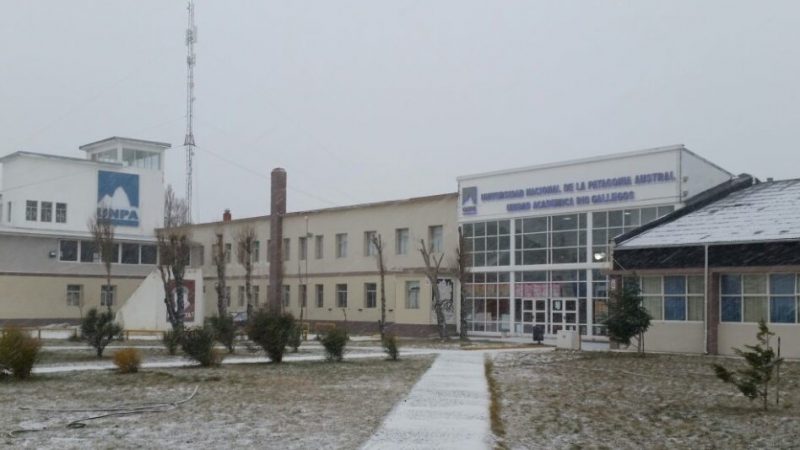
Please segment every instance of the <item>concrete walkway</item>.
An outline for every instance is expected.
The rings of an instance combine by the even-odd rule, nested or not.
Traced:
[[[443,351],[430,368],[420,379],[405,399],[395,406],[372,438],[364,445],[363,449],[490,449],[492,445],[489,418],[489,394],[484,372],[484,351]]]

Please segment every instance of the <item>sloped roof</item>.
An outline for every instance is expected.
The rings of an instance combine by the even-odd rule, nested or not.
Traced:
[[[733,193],[719,200],[687,214],[643,232],[619,243],[617,249],[714,244],[724,244],[795,240],[800,239],[800,179],[759,183]]]

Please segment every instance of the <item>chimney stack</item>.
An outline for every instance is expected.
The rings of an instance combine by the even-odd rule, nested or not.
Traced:
[[[274,312],[281,312],[283,308],[282,295],[283,269],[283,244],[282,219],[286,212],[286,185],[287,175],[285,169],[277,168],[271,172],[270,239],[270,244],[268,250],[270,256],[269,271],[268,300],[268,308]]]
[[[232,218],[232,216],[230,210],[231,209],[225,209],[223,215],[223,222],[226,223],[231,222]]]

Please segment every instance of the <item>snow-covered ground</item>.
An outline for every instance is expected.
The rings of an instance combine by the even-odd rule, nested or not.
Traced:
[[[505,444],[513,449],[604,448],[692,449],[709,448],[732,449],[757,448],[781,449],[800,448],[800,362],[784,363],[782,371],[781,404],[766,413],[759,411],[759,403],[747,400],[730,385],[724,384],[715,377],[711,365],[717,361],[731,368],[738,363],[735,359],[684,355],[648,354],[644,359],[629,353],[612,353],[555,351],[543,353],[525,352],[494,353],[494,376],[501,388],[501,416],[506,432]]]

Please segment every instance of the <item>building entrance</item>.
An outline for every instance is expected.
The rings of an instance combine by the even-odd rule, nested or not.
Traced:
[[[560,330],[576,330],[578,323],[578,298],[533,298],[531,299],[517,299],[517,312],[521,323],[516,326],[515,333],[531,334],[534,326],[543,326],[546,335],[554,335]]]

